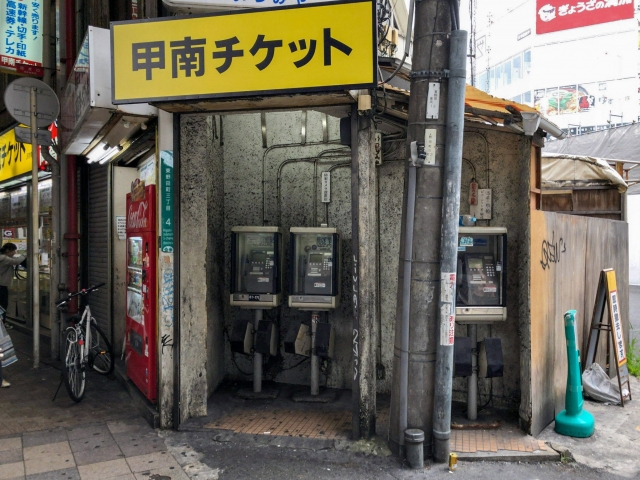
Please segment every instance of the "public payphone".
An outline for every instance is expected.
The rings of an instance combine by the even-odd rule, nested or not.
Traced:
[[[259,226],[238,226],[232,228],[231,249],[231,276],[230,305],[254,310],[253,324],[241,315],[235,320],[229,339],[232,352],[253,355],[253,393],[238,393],[256,398],[277,396],[277,391],[262,392],[262,376],[263,356],[277,355],[277,336],[276,325],[272,321],[263,319],[263,310],[277,307],[280,303],[282,295],[282,235],[279,227]]]
[[[489,378],[503,375],[503,358],[500,338],[485,338],[478,344],[478,324],[505,321],[507,317],[506,296],[506,269],[507,229],[500,227],[459,227],[457,272],[456,279],[456,323],[467,325],[467,337],[456,337],[454,345],[454,357],[456,358],[455,375],[467,377],[467,419],[477,420],[478,373],[484,378]]]
[[[282,235],[279,227],[257,227],[240,226],[232,228],[231,251],[231,292],[230,302],[232,306],[238,306],[253,309],[260,309],[277,307],[280,303],[282,295]]]
[[[483,323],[506,320],[506,229],[501,227],[459,227],[459,234],[457,272],[456,279],[456,321],[461,324],[470,323]]]
[[[324,227],[293,227],[290,231],[291,235],[290,284],[289,306],[303,310],[319,311],[336,308],[339,304],[340,286],[340,233],[336,228]]]

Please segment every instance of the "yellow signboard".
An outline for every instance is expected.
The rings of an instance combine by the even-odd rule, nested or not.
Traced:
[[[622,326],[616,281],[615,270],[606,270],[607,286],[607,292],[609,296],[609,301],[608,303],[610,320],[612,328],[615,357],[619,367],[626,363],[627,359],[625,347],[624,336]]]
[[[374,4],[370,1],[284,7],[272,10],[252,10],[235,13],[111,23],[112,52],[112,88],[114,104],[271,94],[368,88],[375,85],[376,47]]]
[[[32,148],[31,144],[26,144],[16,141],[14,129],[12,128],[0,137],[0,182],[31,172],[32,166]]]

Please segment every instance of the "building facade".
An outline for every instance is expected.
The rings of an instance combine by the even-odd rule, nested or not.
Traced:
[[[493,95],[533,106],[541,113],[570,134],[580,134],[638,121],[638,9],[635,0],[579,1],[527,0],[508,6],[499,2],[484,2],[476,1],[475,26],[474,85]]]

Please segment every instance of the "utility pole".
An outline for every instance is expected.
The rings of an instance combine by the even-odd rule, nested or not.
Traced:
[[[425,162],[418,168],[409,163],[405,175],[405,181],[399,275],[398,302],[395,341],[394,370],[391,406],[390,442],[392,448],[402,453],[404,449],[404,433],[407,428],[418,428],[425,432],[424,451],[427,456],[433,456],[435,441],[441,453],[443,439],[448,450],[451,398],[451,379],[442,381],[442,372],[451,376],[452,344],[441,349],[445,331],[440,327],[441,316],[440,297],[441,272],[455,273],[455,259],[450,258],[450,247],[441,251],[442,235],[448,243],[453,235],[457,236],[457,227],[442,222],[458,216],[460,182],[458,165],[457,189],[455,177],[456,169],[445,165],[445,145],[451,151],[448,132],[459,146],[457,153],[447,153],[447,161],[461,163],[465,81],[462,77],[462,99],[457,104],[453,127],[448,117],[449,77],[453,72],[458,88],[466,59],[466,32],[458,31],[453,33],[454,42],[462,42],[462,71],[449,72],[452,29],[456,30],[459,23],[458,1],[454,0],[423,0],[416,3],[416,9],[407,143],[416,142],[425,144]],[[443,218],[443,204],[457,196],[456,204],[447,208]],[[455,279],[452,292],[455,300]],[[438,372],[436,376],[436,361],[438,356]],[[439,401],[434,405],[434,395]],[[441,454],[435,458],[441,462]],[[447,191],[443,196],[443,185]]]

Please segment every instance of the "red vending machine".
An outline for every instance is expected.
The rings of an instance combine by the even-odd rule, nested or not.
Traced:
[[[149,400],[154,403],[157,401],[157,354],[156,277],[157,273],[156,256],[156,212],[155,185],[142,188],[134,186],[131,193],[127,194],[126,240],[127,244],[127,302],[126,325],[126,357],[127,375]]]

